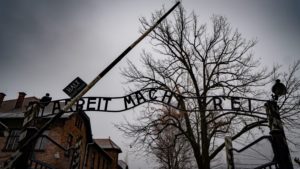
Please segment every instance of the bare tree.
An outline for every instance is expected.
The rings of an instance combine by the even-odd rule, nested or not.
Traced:
[[[181,120],[181,113],[171,108],[166,107],[162,112],[165,114],[160,114],[161,117],[157,118],[160,121],[158,125],[154,126],[157,132],[156,136],[157,136],[149,147],[150,153],[155,155],[156,158],[159,165],[159,169],[187,169],[194,168],[193,163],[190,147],[188,143],[181,133],[177,128],[173,126],[167,124],[173,124],[169,121],[176,120]]]
[[[176,116],[172,114],[167,114],[158,107],[150,105],[138,122],[134,124],[129,123],[119,126],[124,133],[131,137],[135,137],[135,143],[145,148],[151,148],[160,144],[156,142],[162,132],[167,130],[169,126],[176,129],[176,135],[172,139],[176,140],[176,136],[184,137],[191,149],[198,168],[207,169],[211,168],[211,163],[221,151],[224,147],[224,143],[223,139],[225,135],[230,135],[235,139],[257,127],[267,126],[267,117],[259,113],[243,113],[237,110],[229,112],[221,112],[207,111],[210,103],[206,96],[217,95],[262,98],[266,97],[263,87],[271,83],[273,78],[281,75],[277,73],[278,67],[275,67],[273,71],[267,72],[266,68],[261,67],[259,60],[255,60],[251,51],[256,42],[255,40],[245,40],[237,30],[233,30],[225,17],[221,16],[213,16],[211,19],[212,23],[211,28],[205,24],[199,24],[197,15],[193,14],[187,16],[182,6],[175,14],[173,19],[164,20],[150,35],[151,39],[151,43],[154,47],[154,51],[159,57],[152,56],[150,52],[143,51],[142,58],[144,69],[140,69],[131,62],[129,62],[129,67],[123,71],[123,75],[127,78],[130,83],[135,83],[137,88],[141,89],[149,87],[154,87],[174,92],[185,97],[192,97],[199,98],[188,102],[182,101],[178,98],[181,110],[190,110],[195,109],[195,111],[180,111],[180,116]],[[299,107],[299,80],[295,76],[299,68],[299,61],[291,68],[291,72],[283,76],[289,92],[281,102],[282,117],[287,124],[294,125],[297,123],[294,117],[298,117]],[[144,17],[140,20],[142,27],[142,31],[147,30],[157,18],[161,16],[162,12],[158,12],[152,15],[151,21],[147,21]],[[263,105],[258,106],[254,108],[261,109]]]

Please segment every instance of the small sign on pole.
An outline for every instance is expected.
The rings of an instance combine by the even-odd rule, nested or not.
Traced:
[[[66,94],[72,98],[74,97],[82,91],[87,85],[81,78],[78,77],[75,79],[62,90],[66,93]]]

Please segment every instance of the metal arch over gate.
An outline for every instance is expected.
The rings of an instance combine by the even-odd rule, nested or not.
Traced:
[[[48,127],[65,113],[73,110],[75,105],[75,111],[81,110],[90,111],[95,111],[118,112],[130,109],[147,102],[160,102],[175,108],[180,109],[179,103],[184,100],[186,102],[200,98],[186,97],[161,89],[154,88],[144,89],[122,97],[82,97],[99,81],[120,61],[143,39],[175,9],[180,3],[179,1],[169,10],[152,26],[126,49],[110,64],[88,84],[80,85],[79,80],[71,82],[71,84],[67,86],[66,90],[73,99],[66,99],[54,101],[51,113],[54,116],[42,126],[36,133],[25,135],[19,148],[11,157],[5,169],[16,169],[27,168],[28,164],[28,158],[36,140]],[[207,111],[226,111],[255,113],[259,115],[265,115],[265,113],[261,113],[253,109],[252,104],[253,101],[261,101],[266,102],[266,100],[262,100],[247,98],[227,96],[207,96],[211,99],[205,104],[213,104],[212,109]],[[280,146],[275,147],[275,153],[281,169],[289,169],[293,168],[290,164],[287,168],[283,166],[284,162],[282,161],[290,161],[290,157],[286,158],[282,157],[286,154],[289,154],[287,145],[284,144],[284,151],[280,151],[279,152]],[[274,139],[278,143],[286,143],[284,132],[271,127],[273,133],[270,133]],[[123,107],[116,110],[110,109],[109,105],[114,101],[119,99],[123,101]],[[278,110],[270,102],[269,110],[270,114],[278,114]],[[197,107],[190,109],[186,109],[183,111],[198,111]],[[23,119],[27,122],[37,114],[33,116],[29,113],[29,119]],[[247,102],[248,106],[244,108],[242,102]],[[225,108],[226,105],[231,105],[231,108]],[[223,104],[228,100],[231,104]],[[42,112],[37,113],[43,113],[46,108],[45,106]],[[64,108],[60,108],[62,102]],[[278,115],[278,121],[280,121],[280,116]],[[282,155],[279,154],[283,152]],[[25,132],[26,128],[24,128]]]
[[[186,111],[199,111],[200,109],[196,107],[187,105],[186,109],[181,109],[180,102],[191,103],[197,99],[203,100],[207,100],[206,104],[208,108],[206,111],[211,111],[244,112],[250,114],[262,115],[262,116],[266,117],[266,114],[263,108],[267,100],[233,96],[217,96],[195,97],[186,97],[164,89],[154,88],[147,88],[145,89],[139,90],[127,95],[118,97],[83,97],[78,100],[74,105],[74,106],[68,109],[67,112],[71,112],[80,110],[85,111],[113,112],[120,112],[128,110],[136,107],[142,104],[147,103],[159,103],[164,104],[179,110]],[[61,108],[69,103],[71,99],[59,99],[61,100],[56,100],[49,104],[45,109],[49,115],[58,113],[61,109]],[[38,113],[41,114],[42,112]]]

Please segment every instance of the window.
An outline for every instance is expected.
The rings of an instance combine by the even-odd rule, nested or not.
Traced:
[[[67,149],[69,149],[72,145],[73,140],[73,136],[70,134],[69,133],[67,140]]]
[[[48,141],[48,139],[44,136],[48,136],[49,131],[47,130],[45,131],[44,131],[41,137],[39,137],[36,143],[35,148],[36,151],[41,151],[45,150],[45,147]]]
[[[82,119],[78,116],[76,116],[75,125],[78,129],[81,129],[82,125]]]
[[[18,145],[19,138],[20,132],[20,130],[18,129],[14,129],[12,130],[11,130],[6,142],[6,144],[4,148],[5,151],[15,151],[17,149]]]

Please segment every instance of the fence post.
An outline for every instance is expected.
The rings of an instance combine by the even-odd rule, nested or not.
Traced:
[[[234,161],[232,145],[232,138],[229,136],[225,136],[225,147],[226,153],[227,165],[227,169],[235,169],[234,165]]]

